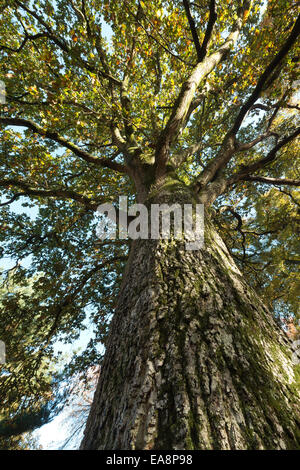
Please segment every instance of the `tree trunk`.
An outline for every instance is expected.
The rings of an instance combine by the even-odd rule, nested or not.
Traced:
[[[206,217],[204,249],[187,252],[184,242],[171,240],[137,240],[133,242],[108,340],[107,347],[98,385],[80,449],[177,449],[300,449],[299,414],[300,402],[292,360],[290,340],[275,322],[273,317],[243,278],[211,222]],[[175,191],[172,196],[160,198],[172,202],[192,202],[187,194],[183,197]]]

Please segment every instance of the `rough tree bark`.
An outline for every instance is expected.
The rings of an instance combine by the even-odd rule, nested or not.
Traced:
[[[299,415],[300,402],[292,359],[291,342],[274,320],[272,315],[243,278],[221,239],[213,227],[212,221],[207,215],[205,226],[205,247],[199,251],[186,251],[183,241],[165,240],[138,240],[133,243],[109,337],[103,367],[80,449],[289,449],[300,448]],[[192,201],[188,190],[178,188],[170,190],[163,189],[151,202],[187,203]]]

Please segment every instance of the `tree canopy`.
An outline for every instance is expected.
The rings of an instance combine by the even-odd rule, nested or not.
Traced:
[[[17,362],[12,367],[19,368],[34,380],[38,379],[47,358],[53,358],[53,344],[59,339],[71,343],[85,326],[86,318],[95,332],[86,350],[68,365],[68,373],[81,372],[100,361],[98,343],[104,344],[128,250],[128,240],[98,240],[95,233],[97,206],[104,202],[118,202],[118,195],[126,195],[132,200],[146,200],[146,189],[170,172],[198,192],[201,202],[211,207],[217,227],[232,254],[249,281],[274,309],[278,318],[296,318],[299,280],[299,188],[298,91],[300,17],[297,18],[299,2],[292,0],[241,1],[233,0],[158,0],[154,1],[70,0],[2,0],[0,31],[0,77],[6,88],[6,102],[0,105],[0,171],[2,256],[16,260],[15,268],[1,275],[9,282],[22,287],[30,285],[33,292],[28,296],[13,291],[2,305],[0,340],[5,329],[17,325],[24,342],[32,348],[34,361]],[[7,335],[7,350],[19,347]],[[28,395],[38,393],[35,383]],[[21,296],[23,304],[16,307],[16,299]],[[22,262],[30,259],[29,267]]]

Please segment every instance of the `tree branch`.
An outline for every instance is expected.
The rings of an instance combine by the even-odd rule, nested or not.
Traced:
[[[243,167],[240,171],[235,174],[228,180],[228,184],[230,185],[246,177],[250,174],[258,170],[263,168],[267,165],[275,160],[277,153],[282,147],[286,145],[297,137],[300,133],[300,128],[297,128],[291,135],[287,136],[280,141],[266,156],[251,164]]]
[[[260,182],[265,184],[278,185],[299,186],[300,186],[300,180],[295,180],[283,178],[284,179],[279,178],[275,178],[258,176],[248,176],[240,179],[243,181],[247,181]]]
[[[250,149],[258,143],[261,142],[269,137],[274,136],[274,134],[277,138],[277,134],[275,134],[272,132],[267,132],[263,134],[262,134],[253,140],[249,142],[245,143],[237,143],[237,148],[236,150],[237,152],[249,150]]]
[[[196,27],[195,22],[191,14],[190,9],[189,1],[187,0],[183,0],[183,4],[185,9],[186,15],[188,20],[194,43],[198,59],[198,62],[201,62],[205,55],[203,56]]]
[[[300,204],[294,197],[291,193],[286,191],[281,188],[277,188],[280,192],[288,196],[293,202],[293,203],[299,207],[300,207]]]
[[[205,77],[209,75],[225,56],[236,41],[239,35],[243,22],[243,15],[245,10],[249,10],[251,1],[243,1],[243,7],[240,9],[238,18],[232,31],[220,48],[202,61],[196,65],[188,79],[183,84],[179,95],[174,106],[173,111],[165,127],[160,136],[156,150],[155,162],[156,166],[156,173],[158,177],[164,173],[166,164],[169,154],[170,147],[177,137],[180,131],[186,123],[186,117],[196,90]]]
[[[175,166],[177,168],[192,155],[199,151],[203,146],[203,144],[201,143],[196,143],[198,144],[194,144],[187,148],[183,149],[180,153],[173,155],[172,162]]]
[[[48,130],[35,123],[31,120],[20,118],[0,117],[0,124],[23,127],[25,127],[42,136],[50,139],[56,142],[61,145],[61,146],[70,150],[77,156],[88,162],[117,171],[123,173],[127,173],[127,169],[124,165],[114,162],[109,159],[100,159],[97,157],[82,149],[75,144],[60,136],[57,132]]]
[[[200,45],[199,39],[196,27],[195,22],[191,14],[190,9],[189,0],[183,0],[183,3],[186,13],[193,39],[197,54],[198,62],[202,62],[206,55],[207,51],[207,47],[210,40],[215,22],[216,22],[217,16],[215,9],[215,0],[211,0],[209,9],[210,11],[210,15],[202,45]]]
[[[205,58],[207,52],[207,48],[209,44],[211,37],[214,25],[217,19],[217,14],[215,10],[215,0],[211,0],[210,2],[209,11],[210,9],[209,19],[206,30],[202,45],[201,44],[201,49],[199,53],[198,60],[201,61]]]
[[[268,164],[275,160],[277,152],[284,146],[296,138],[300,133],[300,127],[296,131],[283,139],[268,153],[266,157],[260,159],[252,164],[247,166],[243,166],[241,170],[227,179],[223,171],[211,183],[211,184],[206,187],[204,192],[200,195],[199,202],[206,204],[212,204],[218,196],[219,196],[227,190],[229,186],[242,180],[250,174],[259,169],[264,167]],[[194,186],[197,192],[197,182]],[[200,191],[202,188],[200,182]]]
[[[272,61],[267,67],[261,76],[253,92],[241,109],[232,127],[226,135],[223,141],[222,146],[216,157],[210,162],[197,179],[200,188],[206,185],[215,178],[217,173],[223,168],[225,167],[235,153],[239,150],[239,146],[236,141],[236,135],[246,114],[251,108],[259,97],[262,90],[269,76],[282,61],[292,47],[300,33],[300,16],[299,16],[289,37],[283,46]],[[271,125],[270,122],[268,128]],[[275,152],[276,155],[277,150]]]
[[[254,104],[259,97],[270,75],[274,72],[276,68],[282,61],[288,53],[296,41],[300,33],[300,15],[299,15],[289,36],[283,46],[271,62],[267,67],[259,79],[257,84],[254,90],[248,99],[241,108],[239,113],[230,132],[234,136],[238,131],[246,114],[249,110]]]
[[[34,196],[49,197],[53,197],[61,199],[71,199],[78,202],[82,204],[89,209],[95,211],[100,203],[102,201],[92,201],[91,199],[72,190],[63,189],[59,188],[47,190],[33,187],[30,182],[20,180],[16,179],[5,179],[0,181],[0,187],[7,188],[13,186],[17,188],[21,188],[23,192],[16,193],[10,200],[4,203],[0,204],[0,206],[7,205],[11,203],[19,197],[32,195]]]
[[[17,49],[14,49],[4,45],[0,45],[0,50],[6,50],[10,52],[19,53],[25,46],[28,40],[33,40],[38,39],[44,37],[48,37],[48,34],[46,33],[40,33],[33,35],[32,35],[25,33],[25,36],[20,45]]]
[[[242,241],[243,257],[241,261],[244,261],[246,256],[246,250],[245,246],[246,238],[244,231],[242,229],[243,222],[242,218],[231,206],[225,205],[220,207],[219,213],[221,214],[226,211],[229,211],[237,220],[237,224],[235,228],[235,230],[239,232],[240,233],[242,237]]]

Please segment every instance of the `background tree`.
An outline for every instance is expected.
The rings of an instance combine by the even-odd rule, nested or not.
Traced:
[[[13,450],[18,449],[27,449],[32,445],[36,446],[36,441],[31,434],[33,430],[47,423],[60,411],[65,400],[63,395],[59,390],[60,377],[58,371],[58,366],[55,359],[51,360],[50,350],[48,348],[48,355],[39,350],[41,330],[40,312],[37,308],[37,299],[33,288],[35,280],[29,280],[21,285],[16,285],[12,270],[8,274],[0,293],[0,324],[1,338],[6,346],[6,354],[5,363],[0,366],[0,395],[1,401],[0,424],[0,448]]]
[[[57,337],[70,341],[77,337],[87,314],[97,333],[83,356],[77,357],[69,369],[78,371],[96,364],[99,359],[96,346],[101,341],[107,348],[82,448],[222,448],[299,448],[299,402],[289,340],[251,289],[251,285],[274,307],[278,319],[296,314],[298,246],[299,196],[294,189],[300,184],[297,160],[297,76],[299,21],[296,1],[209,1],[113,1],[88,0],[26,1],[10,0],[3,3],[0,48],[3,59],[0,69],[7,93],[7,103],[1,109],[1,188],[6,198],[2,204],[4,223],[2,234],[4,255],[20,260],[31,254],[33,264],[27,271],[19,265],[13,275],[25,283],[36,271],[44,274],[34,286],[39,305],[39,358],[46,356]],[[181,242],[134,241],[119,296],[120,276],[128,251],[127,240],[96,242],[94,212],[99,203],[115,201],[120,193],[140,202],[198,202],[206,204],[205,249],[188,253]],[[39,207],[36,220],[9,212],[9,206],[22,197]],[[111,26],[111,39],[105,39],[105,25]],[[107,337],[108,325],[115,306],[116,311]]]
[[[68,407],[64,409],[64,418],[63,423],[64,427],[68,429],[67,436],[68,436],[61,445],[60,449],[77,449],[80,445],[88,416],[93,401],[93,397],[99,377],[100,367],[98,366],[93,366],[82,374],[75,374],[72,378],[72,382],[69,388],[69,392]]]
[[[32,435],[31,433],[26,433],[18,436],[2,437],[0,438],[0,442],[1,450],[40,450],[43,448],[42,447]]]

